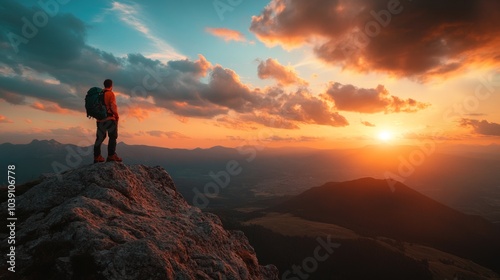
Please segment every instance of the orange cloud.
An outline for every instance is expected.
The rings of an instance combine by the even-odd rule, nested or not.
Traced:
[[[311,142],[320,140],[325,139],[321,137],[307,136],[293,137],[287,136],[283,137],[283,136],[274,135],[263,139],[262,140],[262,141],[279,142]]]
[[[306,81],[299,77],[294,68],[289,66],[284,66],[279,63],[276,59],[269,58],[265,61],[261,61],[258,66],[258,74],[259,78],[263,79],[267,79],[272,78],[278,81],[279,84],[286,85],[296,84],[303,85],[309,85]]]
[[[208,90],[203,91],[200,97],[210,102],[204,105],[204,110],[197,108],[196,112],[200,113],[204,111],[203,116],[213,117],[222,114],[227,114],[230,110],[235,112],[237,117],[241,120],[248,121],[264,125],[270,127],[277,127],[287,129],[298,129],[300,124],[314,124],[334,126],[347,126],[348,122],[345,118],[333,110],[327,101],[314,95],[305,88],[301,88],[295,92],[288,93],[281,87],[275,87],[267,88],[263,91],[259,89],[252,89],[241,82],[238,75],[232,70],[216,66],[212,71]],[[190,110],[192,104],[187,107],[176,108],[176,113],[182,110]]]
[[[0,115],[0,123],[13,123],[13,121],[2,115]]]
[[[287,142],[291,143],[304,142],[311,142],[318,141],[324,139],[323,137],[305,136],[303,136],[297,137],[273,135],[265,138],[259,139],[259,141],[274,142]],[[235,136],[229,135],[231,136],[226,136],[226,138],[232,141],[241,141],[246,142],[249,140],[240,136]]]
[[[295,122],[282,117],[278,115],[274,115],[263,112],[256,113],[241,115],[240,118],[245,122],[251,122],[263,125],[269,127],[284,129],[301,129]]]
[[[209,33],[217,37],[222,38],[224,41],[229,42],[227,41],[245,42],[247,41],[245,37],[242,33],[238,31],[225,28],[209,28],[209,27],[205,30]]]
[[[362,124],[368,127],[375,127],[376,125],[367,121],[361,121],[361,125]]]
[[[86,128],[80,126],[76,126],[74,127],[50,129],[49,128],[50,133],[46,133],[54,136],[63,137],[86,136],[94,135],[95,134],[95,130]]]
[[[341,127],[349,125],[349,124],[345,117],[334,111],[325,100],[318,98],[305,89],[301,89],[294,93],[285,95],[284,95],[279,98],[283,100],[279,107],[275,107],[269,111],[274,114],[279,114],[287,119],[303,123],[327,125],[337,127]]]
[[[227,116],[224,116],[217,118],[214,125],[216,126],[223,127],[231,129],[244,130],[255,130],[258,128],[257,127],[246,121],[236,118],[232,118]]]
[[[181,116],[176,116],[176,119],[180,122],[185,124],[189,122],[189,118]]]
[[[46,105],[40,102],[34,102],[31,106],[32,108],[43,111],[53,113],[65,114],[69,112],[69,110],[62,108],[57,104]]]
[[[146,133],[154,137],[166,137],[170,139],[189,139],[191,138],[181,133],[174,131],[164,131],[154,130],[152,131],[147,131]]]
[[[139,122],[141,122],[146,119],[150,117],[149,116],[150,111],[151,111],[155,112],[160,110],[159,109],[155,107],[151,106],[148,106],[148,108],[144,108],[141,106],[128,106],[124,111],[124,112],[127,116],[136,118]]]

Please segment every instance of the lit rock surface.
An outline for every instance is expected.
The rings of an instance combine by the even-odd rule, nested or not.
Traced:
[[[100,163],[86,166],[66,172],[60,177],[49,177],[17,198],[16,273],[11,273],[9,278],[48,279],[278,279],[278,271],[273,265],[259,266],[255,253],[242,232],[224,230],[218,217],[188,205],[177,191],[171,178],[162,167],[148,167],[141,165],[130,166],[118,163]],[[1,252],[7,252],[6,232],[1,232]],[[2,210],[8,206],[3,202]]]

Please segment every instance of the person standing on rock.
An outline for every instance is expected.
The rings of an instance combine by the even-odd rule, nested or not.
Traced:
[[[107,111],[107,117],[101,120],[97,120],[97,125],[96,140],[94,146],[94,163],[103,162],[105,161],[101,154],[101,145],[105,139],[107,133],[109,138],[108,143],[108,155],[106,161],[114,161],[121,162],[122,160],[116,153],[116,148],[118,133],[118,124],[119,116],[117,107],[115,94],[112,90],[113,86],[113,81],[110,79],[106,79],[104,82],[104,103],[106,107]]]

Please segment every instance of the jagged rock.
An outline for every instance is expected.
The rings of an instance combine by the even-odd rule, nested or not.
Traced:
[[[242,232],[225,230],[217,216],[188,205],[175,188],[174,183],[166,171],[160,167],[149,167],[141,165],[128,166],[120,163],[102,163],[82,167],[57,176],[44,178],[42,182],[17,197],[16,272],[7,275],[15,278],[38,279],[250,279],[278,279],[278,271],[274,265],[259,266],[255,253]],[[1,252],[7,252],[6,234],[2,233]],[[2,209],[8,208],[4,202]]]

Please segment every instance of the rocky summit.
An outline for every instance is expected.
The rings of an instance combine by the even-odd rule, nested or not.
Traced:
[[[16,197],[16,258],[15,273],[2,269],[3,278],[10,279],[278,279],[278,271],[274,265],[263,266],[258,263],[255,253],[242,231],[225,231],[217,215],[202,212],[197,208],[190,206],[177,191],[169,174],[160,167],[149,167],[142,165],[129,166],[121,163],[100,163],[86,166],[65,172],[59,176],[46,177],[25,192]],[[7,234],[2,230],[1,252],[8,252]],[[7,209],[7,203],[2,203],[2,209]]]

